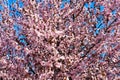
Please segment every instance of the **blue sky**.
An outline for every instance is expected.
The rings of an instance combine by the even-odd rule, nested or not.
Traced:
[[[94,1],[92,1],[89,3],[86,2],[84,5],[84,6],[88,11],[88,7],[89,8],[94,10],[94,14],[96,14],[96,7],[95,6],[96,2]],[[104,6],[102,5],[99,6],[100,12],[103,12],[104,10]]]
[[[96,20],[97,24],[96,22],[96,29],[94,33],[95,36],[99,34],[100,30],[105,28],[106,26],[104,22],[104,16],[102,15],[98,15],[98,16]]]
[[[104,52],[100,54],[100,59],[101,57],[100,62],[103,62],[104,61],[106,56],[107,56],[107,53]]]
[[[19,8],[23,8],[24,7],[24,3],[20,0],[18,2]]]
[[[0,21],[2,21],[2,15],[0,13]]]
[[[118,12],[116,10],[112,10],[112,15],[114,15]]]
[[[18,35],[19,37],[20,32],[22,31],[22,27],[20,25],[16,24],[15,23],[13,27],[14,29],[17,37]]]
[[[60,6],[60,9],[63,9],[64,8],[66,3],[70,3],[70,0],[62,0],[62,2]]]
[[[8,8],[9,10],[14,3],[18,3],[18,7],[21,8],[25,7],[24,6],[24,3],[20,0],[7,0],[9,1],[4,1],[4,4],[8,6]]]
[[[13,5],[11,4],[16,3],[17,0],[8,0],[8,5]]]
[[[44,1],[45,0],[36,0],[36,4],[37,3]]]
[[[89,8],[89,4],[87,3],[85,3],[84,6],[85,8]]]
[[[89,3],[91,4],[89,5],[91,9],[94,9],[95,7],[95,2],[93,1]]]
[[[14,24],[13,28],[14,28],[16,36],[17,36],[19,41],[26,46],[27,44],[26,40],[26,36],[21,34],[22,28],[23,27],[17,24]]]
[[[104,10],[104,6],[102,5],[100,5],[100,12],[103,12]]]
[[[111,35],[114,35],[115,33],[115,29],[113,29],[110,31]]]
[[[23,4],[22,0],[6,0],[8,1],[4,1],[3,4],[8,6],[8,8],[10,12],[9,11],[9,16],[14,17],[21,17],[22,15],[22,13],[14,6],[13,5],[14,3],[18,4],[18,8],[23,8],[24,6],[24,2]],[[1,4],[0,6],[0,10],[3,10],[3,8]]]
[[[106,53],[101,53],[100,56],[102,58],[106,58],[104,57],[108,54]]]
[[[2,5],[0,5],[0,11],[4,10],[4,9]]]

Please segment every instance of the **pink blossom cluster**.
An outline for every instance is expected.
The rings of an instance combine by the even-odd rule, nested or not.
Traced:
[[[120,0],[0,0],[0,80],[120,80]]]

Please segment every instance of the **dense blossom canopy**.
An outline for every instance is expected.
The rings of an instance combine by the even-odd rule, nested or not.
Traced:
[[[0,0],[0,80],[7,80],[11,79],[12,80],[120,80],[120,0]]]

